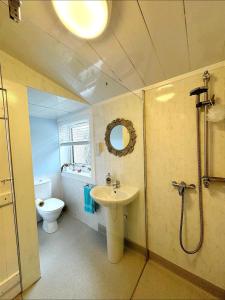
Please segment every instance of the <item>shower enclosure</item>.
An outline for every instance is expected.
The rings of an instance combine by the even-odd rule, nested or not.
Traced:
[[[214,106],[216,102],[214,94],[210,99],[208,90],[209,88],[210,75],[208,71],[205,71],[202,76],[204,86],[195,88],[190,92],[190,96],[196,96],[196,119],[197,141],[197,160],[198,164],[197,168],[198,172],[198,191],[199,209],[200,231],[200,236],[199,241],[195,249],[191,250],[187,250],[184,245],[183,240],[183,231],[184,211],[185,191],[188,189],[195,189],[195,185],[193,184],[188,185],[184,182],[177,183],[176,181],[172,181],[172,185],[177,188],[182,200],[181,205],[181,213],[179,235],[180,245],[183,251],[188,254],[194,254],[200,250],[202,246],[204,237],[204,224],[203,205],[203,201],[202,182],[205,188],[209,188],[210,184],[214,182],[221,183],[225,183],[225,177],[220,177],[210,176],[209,173],[209,119],[208,115],[210,107]],[[203,107],[204,113],[204,136],[203,144],[204,146],[204,174],[202,177],[202,169],[201,146],[201,111]],[[203,101],[201,101],[201,96],[203,93]],[[219,121],[217,120],[215,119],[214,121]]]

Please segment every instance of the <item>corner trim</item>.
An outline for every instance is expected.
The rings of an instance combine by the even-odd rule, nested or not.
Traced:
[[[181,277],[187,280],[193,284],[203,289],[207,292],[208,292],[217,297],[220,299],[225,299],[225,290],[198,276],[190,272],[171,262],[155,253],[151,251],[149,251],[150,255],[150,260],[154,261],[158,263],[169,270]]]

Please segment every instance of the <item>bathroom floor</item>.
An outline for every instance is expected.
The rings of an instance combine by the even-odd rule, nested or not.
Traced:
[[[178,276],[172,272],[164,268],[155,262],[149,261],[146,266],[143,273],[132,299],[138,300],[157,299],[194,299],[196,300],[216,299],[215,297],[198,287],[192,284],[188,281]]]
[[[50,235],[44,232],[39,224],[39,236],[40,252],[41,270],[42,278],[34,285],[24,293],[24,299],[121,299],[129,299],[131,296],[137,281],[145,262],[145,257],[131,250],[126,250],[124,257],[119,264],[112,264],[108,262],[106,254],[106,242],[105,237],[79,221],[66,214],[59,219],[59,230],[55,233]]]
[[[126,299],[130,299],[145,262],[144,257],[131,250],[127,249],[123,258],[119,264],[112,264],[108,262],[106,254],[106,242],[105,237],[79,221],[66,214],[59,219],[59,230],[54,234],[49,235],[42,230],[40,225],[38,226],[39,232],[41,267],[42,278],[34,285],[23,294],[24,299]],[[214,299],[214,297],[192,284],[153,262],[149,262],[146,266],[132,299],[207,299]]]

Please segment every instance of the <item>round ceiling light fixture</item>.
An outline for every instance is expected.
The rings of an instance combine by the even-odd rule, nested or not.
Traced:
[[[111,1],[105,0],[75,0],[77,1],[65,0],[62,1],[58,0],[52,0],[53,6],[59,18],[66,28],[78,37],[86,39],[92,39],[96,38],[102,34],[106,28],[109,21],[111,10]]]

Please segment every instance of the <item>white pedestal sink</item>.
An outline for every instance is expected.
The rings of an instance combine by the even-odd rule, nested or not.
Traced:
[[[113,186],[98,186],[94,187],[91,191],[91,195],[94,200],[98,203],[106,208],[106,218],[107,223],[106,227],[107,233],[107,252],[109,261],[113,263],[118,263],[123,256],[124,246],[124,219],[123,210],[124,206],[128,204],[133,201],[136,197],[138,193],[138,189],[134,187],[124,185],[119,188],[113,189]]]

